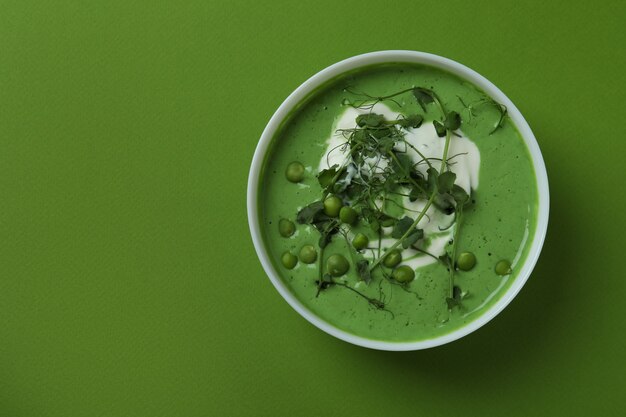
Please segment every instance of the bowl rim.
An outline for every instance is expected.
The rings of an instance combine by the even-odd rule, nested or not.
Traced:
[[[292,308],[313,325],[333,336],[342,340],[356,345],[379,350],[396,351],[420,350],[442,345],[461,338],[477,330],[498,315],[517,295],[528,279],[539,257],[546,236],[549,213],[549,193],[547,173],[541,152],[535,136],[521,113],[509,98],[496,86],[480,74],[464,65],[450,59],[429,53],[405,50],[383,50],[354,56],[340,61],[325,68],[313,75],[292,92],[281,104],[270,119],[259,140],[250,167],[247,190],[247,212],[250,231],[255,250],[265,272],[276,289]],[[270,144],[281,124],[298,105],[318,87],[344,73],[363,67],[385,63],[411,63],[427,65],[442,69],[473,83],[496,101],[505,105],[509,116],[517,128],[529,151],[535,172],[537,183],[537,221],[531,244],[520,272],[506,291],[489,309],[476,319],[449,333],[429,339],[404,342],[385,341],[365,338],[345,331],[323,320],[301,303],[291,292],[280,278],[270,259],[260,231],[258,207],[258,194],[263,163]]]

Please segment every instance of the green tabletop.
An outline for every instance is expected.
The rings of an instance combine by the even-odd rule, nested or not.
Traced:
[[[624,194],[626,82],[626,3],[622,1],[310,1],[50,1],[0,0],[0,416],[187,416],[590,416],[622,416],[626,411],[626,300]],[[545,157],[551,189],[551,218],[544,250],[533,275],[515,301],[488,325],[460,341],[427,351],[396,353],[367,350],[332,338],[309,324],[289,307],[267,280],[250,241],[246,213],[246,183],[250,161],[263,128],[282,100],[311,74],[345,57],[381,49],[412,49],[444,55],[475,69],[496,84],[516,103],[533,129]]]

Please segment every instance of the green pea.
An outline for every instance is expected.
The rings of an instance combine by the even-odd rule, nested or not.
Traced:
[[[294,268],[297,264],[298,260],[296,256],[291,253],[291,252],[288,251],[283,253],[281,257],[281,261],[283,265],[285,268],[290,270]]]
[[[303,180],[305,171],[303,164],[297,161],[294,161],[287,166],[285,173],[287,180],[293,183],[297,183]]]
[[[349,263],[345,257],[339,254],[332,254],[327,260],[327,270],[332,276],[337,277],[343,275],[348,271],[350,267]]]
[[[407,283],[412,281],[415,277],[415,271],[410,267],[406,265],[403,265],[398,267],[393,271],[392,275],[395,280],[401,283]]]
[[[315,248],[311,245],[305,245],[300,249],[299,256],[300,261],[307,264],[311,264],[315,262],[317,258],[317,252]]]
[[[459,256],[457,260],[457,266],[460,270],[467,271],[471,270],[475,265],[476,263],[476,258],[474,254],[469,252],[464,252],[459,255]]]
[[[400,251],[396,249],[394,249],[387,254],[383,260],[383,264],[388,268],[392,268],[398,265],[402,260],[402,256]]]
[[[354,224],[356,222],[358,215],[356,211],[352,208],[348,206],[344,206],[340,208],[339,217],[342,223],[350,224]]]
[[[330,196],[324,200],[324,212],[327,216],[332,217],[337,217],[343,204],[341,199],[335,196]]]
[[[294,234],[295,230],[295,224],[292,222],[286,219],[280,219],[279,224],[278,226],[280,235],[286,238],[291,236]]]
[[[369,243],[369,238],[365,235],[361,233],[359,233],[353,238],[352,243],[353,247],[357,250],[361,250],[367,247]]]
[[[495,269],[496,274],[503,276],[511,274],[512,271],[510,262],[506,260],[501,260],[496,264]]]

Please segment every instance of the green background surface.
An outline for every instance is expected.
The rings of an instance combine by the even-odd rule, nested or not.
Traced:
[[[624,273],[624,115],[626,99],[625,1],[416,2],[332,1],[298,2],[136,1],[0,1],[0,416],[382,416],[395,415],[618,416],[626,410],[626,277]],[[512,304],[488,325],[460,341],[431,350],[405,353],[379,352],[353,346],[324,334],[295,313],[271,286],[256,257],[248,231],[245,194],[248,169],[259,136],[274,110],[293,89],[318,70],[348,56],[381,49],[412,49],[440,54],[462,62],[489,78],[515,102],[533,128],[545,157],[551,188],[551,220],[544,250],[532,278]]]

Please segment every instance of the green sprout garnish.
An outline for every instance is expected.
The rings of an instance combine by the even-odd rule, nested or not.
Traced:
[[[466,295],[455,282],[457,248],[465,208],[471,201],[470,195],[456,183],[457,177],[450,169],[450,161],[458,155],[449,155],[450,145],[466,117],[468,122],[484,106],[495,107],[501,115],[489,135],[502,127],[507,111],[505,106],[486,99],[467,105],[459,98],[467,116],[446,109],[438,96],[433,90],[421,87],[411,87],[386,96],[376,96],[344,90],[359,98],[351,100],[344,100],[344,104],[370,112],[356,116],[354,128],[338,130],[345,140],[331,152],[341,149],[345,155],[342,162],[320,171],[316,177],[323,191],[319,199],[308,204],[297,213],[296,222],[312,226],[319,234],[317,295],[331,287],[345,288],[357,294],[377,309],[389,311],[382,300],[369,297],[324,270],[324,251],[336,235],[344,236],[355,273],[366,285],[373,281],[375,274],[381,274],[388,281],[406,289],[413,277],[401,268],[394,275],[389,268],[396,268],[384,259],[400,250],[410,248],[434,258],[450,272],[446,301],[449,309],[459,306]],[[453,236],[445,254],[438,257],[420,248],[417,244],[427,237],[419,225],[431,207],[453,216],[453,223],[444,229],[455,226]],[[428,158],[404,138],[408,129],[421,127],[425,120],[427,113],[438,136],[445,142],[441,158]],[[398,104],[395,98],[405,94],[411,94],[424,114],[410,114],[388,121],[383,115],[372,112],[377,103],[388,101]],[[369,239],[361,233],[350,243],[347,233],[358,222],[367,225],[378,238],[378,247],[369,247]],[[398,195],[407,197],[410,201],[422,200],[426,203],[420,211],[410,210],[393,198]],[[394,243],[383,250],[381,242],[384,227],[390,227]],[[407,214],[397,219],[387,207],[393,203]],[[363,258],[365,253],[371,254],[371,260]],[[426,172],[418,170],[423,165]]]

